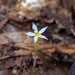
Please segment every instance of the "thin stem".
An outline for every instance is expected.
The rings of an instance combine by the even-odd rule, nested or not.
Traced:
[[[34,59],[33,66],[34,68],[36,65],[36,61],[37,51],[38,47],[38,43],[37,41],[34,45],[35,51]]]

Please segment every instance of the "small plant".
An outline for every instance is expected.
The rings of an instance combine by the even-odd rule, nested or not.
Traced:
[[[34,43],[35,53],[35,57],[33,65],[34,68],[36,64],[36,57],[38,46],[38,42],[40,37],[41,38],[48,40],[44,35],[41,34],[48,28],[47,26],[43,28],[42,28],[39,32],[37,27],[33,22],[32,24],[32,28],[34,31],[35,32],[30,32],[24,33],[29,36],[33,36],[34,38]]]

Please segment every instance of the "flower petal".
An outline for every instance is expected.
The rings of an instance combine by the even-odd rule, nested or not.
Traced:
[[[35,44],[38,40],[38,37],[35,36],[34,38],[34,42]]]
[[[49,27],[45,27],[43,28],[38,32],[41,34]]]
[[[22,2],[21,1],[21,5],[24,7],[28,6],[27,5],[26,3]]]
[[[33,23],[32,24],[32,29],[35,31],[33,32],[38,32],[37,26]]]
[[[32,32],[26,32],[28,33],[24,33],[29,36],[34,36],[34,33]]]
[[[41,35],[40,38],[42,38],[48,40],[45,36]]]

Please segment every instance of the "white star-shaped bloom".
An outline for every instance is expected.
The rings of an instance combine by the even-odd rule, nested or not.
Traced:
[[[44,2],[44,0],[25,0],[21,2],[21,6],[26,8],[27,7],[29,9],[34,9],[34,7],[37,8],[37,7],[41,7]]]
[[[34,43],[38,42],[38,39],[41,38],[48,40],[44,35],[41,34],[48,28],[47,26],[43,28],[42,28],[39,32],[37,27],[33,22],[32,24],[32,28],[34,31],[35,32],[30,32],[24,33],[29,36],[34,36]]]

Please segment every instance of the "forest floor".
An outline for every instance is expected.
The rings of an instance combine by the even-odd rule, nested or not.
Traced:
[[[44,5],[44,6],[37,10],[33,10],[29,11],[29,8],[25,8],[25,9],[20,6],[20,2],[16,0],[0,0],[0,75],[75,75],[75,38],[75,1],[73,0],[72,1],[68,0],[62,0],[64,1],[58,0],[43,0],[47,2]],[[48,26],[48,28],[44,34],[48,39],[48,41],[41,39],[39,41],[39,45],[37,51],[37,60],[35,70],[33,67],[33,63],[34,59],[33,59],[35,51],[34,53],[34,51],[33,38],[27,36],[27,35],[24,34],[29,31],[32,31],[32,22],[34,22],[37,26],[39,30],[44,27],[47,26]],[[22,15],[23,12],[26,15]]]

